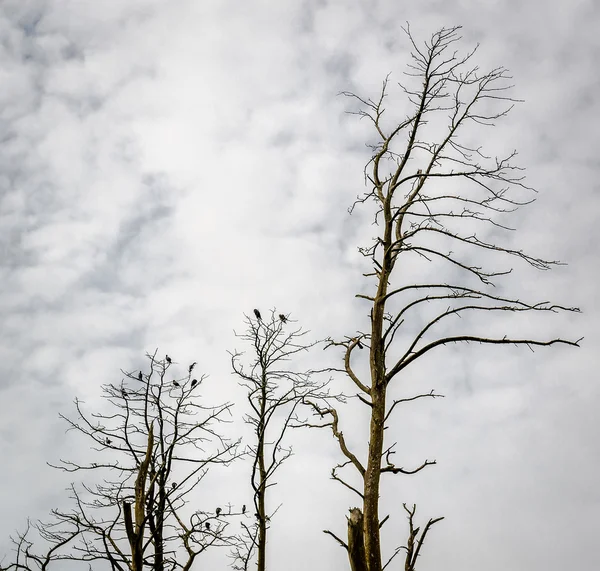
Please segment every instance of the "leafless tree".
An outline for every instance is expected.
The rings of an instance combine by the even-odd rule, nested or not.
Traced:
[[[86,464],[63,459],[55,468],[74,473],[92,472],[95,476],[93,484],[71,485],[72,509],[52,511],[52,523],[31,526],[15,540],[17,558],[5,569],[44,570],[54,561],[95,564],[115,570],[189,570],[198,556],[211,546],[232,546],[232,538],[227,531],[229,514],[190,509],[189,501],[209,469],[216,466],[228,466],[238,455],[238,442],[231,442],[220,435],[218,424],[228,421],[231,405],[206,406],[200,403],[204,377],[191,378],[195,363],[186,368],[186,376],[172,379],[177,366],[173,358],[160,360],[150,354],[150,373],[127,373],[119,385],[109,384],[103,387],[108,409],[89,414],[80,400],[75,401],[77,419],[62,416],[71,429],[93,441],[92,452],[97,458]],[[38,532],[46,550],[43,556],[34,555],[30,534],[32,528]]]
[[[67,549],[81,533],[78,525],[61,526],[61,522],[57,521],[46,524],[39,522],[32,523],[28,519],[25,531],[16,533],[16,537],[11,537],[15,554],[14,561],[6,565],[0,562],[0,571],[9,571],[16,570],[31,571],[35,570],[45,571],[52,568],[54,564],[60,561],[68,561],[73,560]],[[45,544],[43,550],[38,553],[34,546],[32,533]]]
[[[326,529],[348,552],[352,571],[381,571],[399,553],[406,552],[405,571],[414,571],[427,531],[442,518],[430,519],[421,532],[414,522],[416,506],[407,509],[410,527],[407,544],[391,550],[388,561],[384,563],[379,530],[388,518],[380,519],[380,483],[383,474],[414,474],[436,462],[427,460],[412,469],[393,463],[394,445],[385,442],[385,428],[395,410],[405,402],[441,396],[432,391],[394,400],[387,395],[391,385],[406,381],[413,362],[441,347],[453,344],[523,345],[529,348],[559,344],[578,346],[578,342],[559,338],[536,338],[482,335],[468,331],[471,320],[451,320],[464,315],[492,315],[508,313],[575,312],[579,309],[496,294],[494,287],[512,268],[484,267],[497,259],[514,260],[544,271],[560,263],[536,257],[502,244],[502,238],[491,241],[477,236],[487,229],[499,237],[510,230],[505,221],[509,214],[532,202],[531,189],[523,183],[522,169],[513,164],[516,151],[502,158],[486,156],[481,147],[464,142],[470,140],[469,127],[491,126],[509,112],[516,100],[510,97],[507,71],[501,67],[483,73],[472,62],[475,50],[460,56],[455,44],[460,40],[458,27],[438,30],[428,41],[418,45],[407,26],[405,31],[412,46],[406,84],[400,84],[410,109],[403,119],[387,120],[385,104],[390,85],[387,78],[376,100],[344,92],[357,106],[351,112],[373,125],[375,139],[369,146],[373,153],[364,171],[368,190],[353,205],[373,206],[377,237],[360,251],[371,267],[366,274],[371,292],[356,295],[370,305],[368,329],[329,344],[343,352],[343,367],[338,369],[348,377],[370,415],[367,458],[359,458],[345,442],[337,409],[313,404],[314,413],[322,419],[317,426],[330,427],[345,460],[334,471],[334,477],[359,497],[362,507],[353,509],[348,520],[348,543]],[[369,375],[363,379],[356,371],[361,356],[368,354]],[[360,486],[340,476],[341,468],[351,466]],[[421,279],[420,270],[431,267],[423,261],[435,264],[435,279]],[[478,252],[485,263],[472,262]]]
[[[247,516],[252,523],[242,523],[243,532],[240,543],[233,551],[234,568],[246,571],[253,565],[255,555],[257,571],[264,571],[266,567],[266,545],[271,519],[279,508],[269,509],[267,505],[268,489],[275,485],[274,478],[278,469],[292,454],[292,448],[286,444],[286,436],[289,428],[302,426],[305,419],[298,416],[299,408],[307,398],[324,402],[331,398],[327,390],[328,381],[316,381],[314,372],[294,372],[289,362],[317,344],[305,341],[306,333],[286,314],[277,314],[273,309],[269,318],[253,319],[246,316],[246,331],[237,336],[253,348],[246,362],[244,352],[231,352],[231,361],[234,374],[238,376],[240,385],[246,390],[249,412],[243,420],[253,428],[255,440],[246,448],[252,463],[250,480],[253,494],[253,510]]]

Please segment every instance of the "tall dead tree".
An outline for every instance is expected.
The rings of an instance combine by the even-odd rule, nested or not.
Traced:
[[[278,469],[292,454],[292,449],[286,442],[288,428],[301,426],[305,420],[298,417],[298,409],[306,398],[322,402],[332,397],[326,392],[327,382],[317,381],[311,371],[295,372],[290,362],[316,344],[304,340],[307,333],[295,325],[288,315],[277,314],[274,309],[269,317],[246,318],[246,331],[237,336],[253,348],[251,353],[235,352],[230,354],[234,374],[238,376],[240,385],[246,390],[249,413],[243,418],[253,429],[254,441],[248,444],[246,451],[252,462],[250,479],[253,495],[253,511],[247,516],[253,518],[252,523],[241,523],[244,532],[233,553],[234,568],[245,571],[254,566],[255,556],[257,571],[265,571],[267,564],[267,539],[271,520],[277,509],[268,508],[268,490],[275,485],[274,477]]]
[[[358,105],[352,112],[372,124],[374,132],[372,155],[365,169],[368,190],[359,198],[351,210],[358,205],[374,206],[374,220],[378,233],[372,243],[358,249],[370,264],[368,292],[356,295],[370,305],[368,329],[329,344],[343,351],[343,370],[370,416],[367,457],[361,459],[346,445],[336,409],[312,405],[316,414],[327,420],[319,425],[331,427],[345,461],[334,470],[334,478],[356,493],[363,507],[352,510],[348,523],[348,544],[331,533],[347,550],[353,570],[381,571],[398,553],[405,553],[405,571],[414,571],[426,533],[440,518],[432,519],[421,529],[413,524],[416,507],[407,508],[410,528],[407,543],[389,552],[387,563],[383,559],[379,530],[387,518],[380,519],[380,489],[382,474],[414,474],[436,462],[426,460],[416,468],[405,468],[392,462],[394,444],[385,442],[385,428],[397,406],[408,401],[439,396],[433,391],[395,400],[388,396],[389,388],[409,381],[408,374],[415,360],[432,355],[437,348],[453,344],[523,345],[529,348],[559,344],[578,346],[578,342],[559,338],[547,339],[484,335],[468,331],[470,320],[450,320],[471,314],[491,317],[500,313],[579,311],[570,307],[500,295],[493,288],[513,268],[485,267],[497,259],[514,260],[544,271],[558,264],[479,236],[491,228],[497,236],[510,229],[505,220],[515,210],[533,201],[520,168],[512,164],[516,151],[502,158],[485,156],[482,147],[468,144],[470,127],[491,126],[508,113],[516,100],[510,97],[507,71],[501,67],[483,73],[471,63],[475,50],[460,56],[456,50],[460,28],[441,29],[421,45],[416,44],[408,26],[405,30],[412,46],[406,84],[399,84],[411,109],[403,119],[389,121],[384,113],[389,84],[387,78],[377,99],[364,98],[352,93],[343,93]],[[350,465],[362,484],[356,487],[340,476],[339,469]],[[369,376],[364,379],[357,372],[356,362],[368,351]],[[435,278],[423,278],[424,271],[430,270],[434,263]],[[482,263],[471,261],[479,253]]]
[[[74,473],[87,473],[87,484],[71,487],[72,509],[53,509],[51,523],[31,525],[14,540],[16,555],[14,562],[0,569],[43,570],[59,560],[62,565],[100,562],[116,570],[126,569],[130,571],[180,569],[189,570],[198,556],[211,546],[231,547],[234,540],[227,532],[227,514],[215,513],[213,506],[207,511],[190,508],[189,498],[211,467],[228,466],[238,455],[237,444],[222,437],[218,425],[227,420],[232,405],[228,403],[209,407],[201,403],[204,377],[192,378],[195,363],[186,368],[186,375],[174,377],[177,366],[171,358],[161,360],[150,354],[150,373],[127,373],[119,385],[109,384],[103,387],[107,407],[96,413],[88,413],[80,400],[75,401],[76,419],[61,415],[71,429],[91,440],[94,459],[90,462],[61,461],[55,468]],[[30,535],[36,530],[39,536],[36,541]]]

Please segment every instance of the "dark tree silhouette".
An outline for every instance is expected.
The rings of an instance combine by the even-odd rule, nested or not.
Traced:
[[[200,403],[200,391],[191,392],[190,377],[180,379],[177,396],[172,396],[166,376],[169,362],[155,360],[155,355],[149,355],[150,370],[143,385],[124,387],[128,380],[139,381],[139,375],[127,373],[120,385],[104,385],[104,396],[112,410],[91,414],[85,411],[81,401],[75,400],[77,419],[62,416],[71,429],[81,433],[93,443],[97,459],[87,464],[63,460],[55,467],[68,472],[97,474],[96,482],[81,487],[71,486],[72,510],[54,509],[51,523],[29,524],[26,531],[15,539],[16,560],[1,570],[46,570],[50,564],[61,561],[61,568],[71,561],[75,569],[103,561],[112,569],[164,571],[174,569],[190,570],[197,557],[210,547],[233,547],[234,538],[227,533],[228,522],[220,521],[211,529],[212,510],[204,511],[188,504],[190,493],[199,486],[210,467],[228,466],[237,456],[238,442],[227,441],[218,431],[218,427],[230,413],[231,403],[210,406]],[[38,534],[35,542],[43,555],[35,555],[33,532]],[[178,485],[172,479],[176,472],[179,479]]]
[[[503,67],[483,73],[470,62],[476,50],[461,56],[456,50],[459,28],[441,29],[422,45],[417,45],[407,26],[405,30],[412,45],[407,84],[399,84],[411,107],[405,118],[386,120],[391,113],[384,113],[390,84],[386,78],[379,96],[375,100],[344,92],[357,106],[350,112],[370,122],[373,127],[372,155],[365,169],[368,190],[354,204],[373,206],[377,237],[359,250],[368,262],[369,292],[356,295],[370,306],[368,328],[341,340],[331,340],[328,346],[342,350],[343,371],[370,415],[367,456],[361,459],[346,442],[340,424],[342,419],[335,408],[312,405],[316,416],[327,420],[317,425],[330,427],[345,461],[334,468],[333,477],[358,496],[362,507],[353,509],[348,520],[348,544],[326,529],[347,550],[352,570],[382,571],[398,553],[405,552],[405,571],[414,571],[427,531],[442,518],[431,519],[422,529],[412,523],[417,508],[405,509],[409,514],[408,544],[388,551],[388,561],[384,564],[379,530],[388,518],[379,519],[382,474],[414,474],[436,462],[427,460],[415,468],[405,468],[393,461],[395,443],[385,443],[386,429],[392,414],[401,404],[418,399],[439,397],[433,390],[412,397],[392,400],[387,393],[400,381],[410,382],[411,364],[440,347],[456,344],[547,346],[560,344],[578,346],[578,342],[559,338],[539,339],[506,335],[495,337],[465,331],[472,320],[450,320],[467,315],[492,317],[497,314],[579,311],[575,308],[496,294],[493,285],[513,269],[484,267],[498,258],[512,259],[544,271],[557,264],[477,235],[488,229],[491,240],[509,229],[505,221],[508,214],[533,201],[522,196],[533,190],[524,184],[521,169],[513,165],[515,151],[500,159],[486,156],[481,147],[471,147],[458,139],[470,127],[488,127],[506,115],[516,100],[509,96],[509,76]],[[368,375],[365,380],[357,373],[355,348],[368,347]],[[355,486],[340,475],[342,469],[350,466],[361,485]],[[427,273],[428,263],[436,264],[435,279],[419,277]],[[478,253],[484,258],[482,265],[472,261]]]
[[[240,385],[246,389],[249,411],[244,420],[253,428],[255,440],[246,450],[252,462],[250,481],[252,487],[256,521],[251,525],[242,521],[243,534],[238,538],[243,547],[236,546],[232,553],[234,569],[249,571],[256,551],[256,571],[265,571],[267,538],[271,519],[278,509],[270,509],[268,505],[268,492],[275,484],[273,478],[278,469],[292,454],[292,448],[286,444],[287,428],[301,426],[305,420],[298,417],[298,409],[307,398],[324,402],[331,398],[327,390],[327,382],[317,381],[312,371],[295,372],[288,363],[307,351],[316,344],[304,340],[307,333],[300,328],[290,331],[283,327],[284,323],[273,310],[268,320],[257,323],[246,316],[246,331],[237,336],[253,348],[246,360],[244,353],[236,352],[231,354],[233,372],[238,376]],[[246,506],[242,505],[242,514],[246,513]]]

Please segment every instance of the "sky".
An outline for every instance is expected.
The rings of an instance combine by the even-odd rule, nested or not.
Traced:
[[[406,465],[435,457],[437,465],[414,476],[385,479],[381,511],[393,515],[383,531],[388,552],[407,535],[401,503],[417,503],[421,518],[446,516],[430,533],[419,569],[544,571],[600,569],[597,539],[600,467],[597,366],[599,296],[597,292],[600,194],[598,73],[600,10],[595,2],[428,0],[408,5],[390,0],[271,2],[131,0],[4,0],[0,5],[0,357],[5,365],[0,383],[0,499],[0,554],[8,549],[8,535],[30,518],[44,517],[52,507],[65,505],[68,479],[45,464],[85,452],[57,415],[71,413],[75,396],[99,408],[102,383],[121,382],[122,370],[140,369],[146,352],[170,353],[183,369],[194,360],[206,375],[207,399],[239,400],[226,351],[241,347],[234,334],[254,307],[288,312],[317,338],[350,335],[367,324],[367,307],[353,296],[367,287],[357,247],[374,235],[369,212],[347,210],[363,190],[369,126],[346,112],[350,107],[341,90],[376,97],[386,75],[400,82],[410,47],[401,27],[408,23],[419,42],[443,26],[463,25],[461,50],[481,45],[473,60],[482,70],[505,65],[514,77],[514,97],[524,100],[480,142],[519,151],[518,163],[527,168],[527,183],[539,190],[538,200],[512,219],[518,231],[509,237],[520,248],[569,263],[544,274],[523,268],[508,281],[516,294],[582,308],[583,314],[560,314],[535,322],[539,336],[586,337],[579,348],[522,349],[461,347],[435,353],[399,387],[407,393],[435,389],[446,397],[404,408],[391,430]],[[339,458],[329,435],[311,432],[294,435],[295,454],[281,473],[273,504],[283,504],[274,521],[270,555],[272,568],[345,568],[346,555],[322,529],[345,535],[345,516],[356,500],[328,477]],[[365,447],[364,419],[347,410],[343,430],[359,450]],[[210,496],[244,498],[232,472],[213,480]],[[533,326],[532,320],[515,322],[507,315],[493,325],[509,332]],[[387,104],[402,110],[402,93],[395,89]],[[324,366],[337,356],[319,351],[314,362]]]

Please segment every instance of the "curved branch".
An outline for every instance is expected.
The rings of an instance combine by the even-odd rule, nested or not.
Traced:
[[[528,339],[514,339],[510,338],[496,339],[465,335],[461,336],[449,337],[437,340],[425,346],[402,362],[400,362],[385,376],[388,383],[396,374],[425,353],[439,346],[445,345],[451,343],[468,342],[478,342],[484,344],[508,344],[519,345],[534,346],[550,346],[554,344],[564,344],[576,347],[580,347],[579,343],[583,340],[583,336],[576,341],[571,341],[558,338],[547,341],[539,341]]]
[[[470,305],[449,309],[432,320],[426,325],[421,330],[416,336],[404,355],[398,360],[401,362],[409,355],[413,352],[413,350],[428,330],[445,318],[452,315],[457,315],[462,312],[471,310],[480,311],[502,311],[515,312],[538,311],[545,311],[556,312],[557,310],[570,311],[578,311],[578,308],[569,308],[557,305],[547,305],[545,301],[534,305],[529,305],[521,303],[519,307],[509,306],[476,306]]]
[[[389,410],[384,418],[384,423],[388,418],[390,416],[394,409],[398,404],[406,402],[410,402],[422,398],[430,397],[433,398],[444,398],[445,395],[437,394],[434,393],[434,388],[428,393],[424,394],[420,394],[409,398],[405,398],[399,399],[394,400]]]
[[[337,411],[333,408],[321,408],[313,402],[306,399],[303,401],[313,408],[314,412],[322,418],[326,415],[330,415],[332,417],[332,421],[323,425],[314,426],[319,428],[330,426],[334,436],[337,439],[340,449],[346,458],[353,464],[360,474],[364,477],[365,469],[356,456],[348,449],[342,432],[338,428],[338,424],[339,420]]]
[[[337,475],[336,468],[341,468],[348,464],[351,461],[349,461],[344,464],[340,465],[333,468],[331,474],[331,478],[339,482],[344,486],[355,493],[364,500],[364,494],[343,480]]]
[[[357,347],[362,348],[361,338],[365,336],[363,335],[350,339],[350,342],[336,342],[330,339],[326,347],[335,346],[340,346],[345,348],[344,361],[344,369],[346,373],[360,390],[369,395],[371,394],[370,388],[363,384],[354,372],[351,366],[350,359],[352,351]]]

